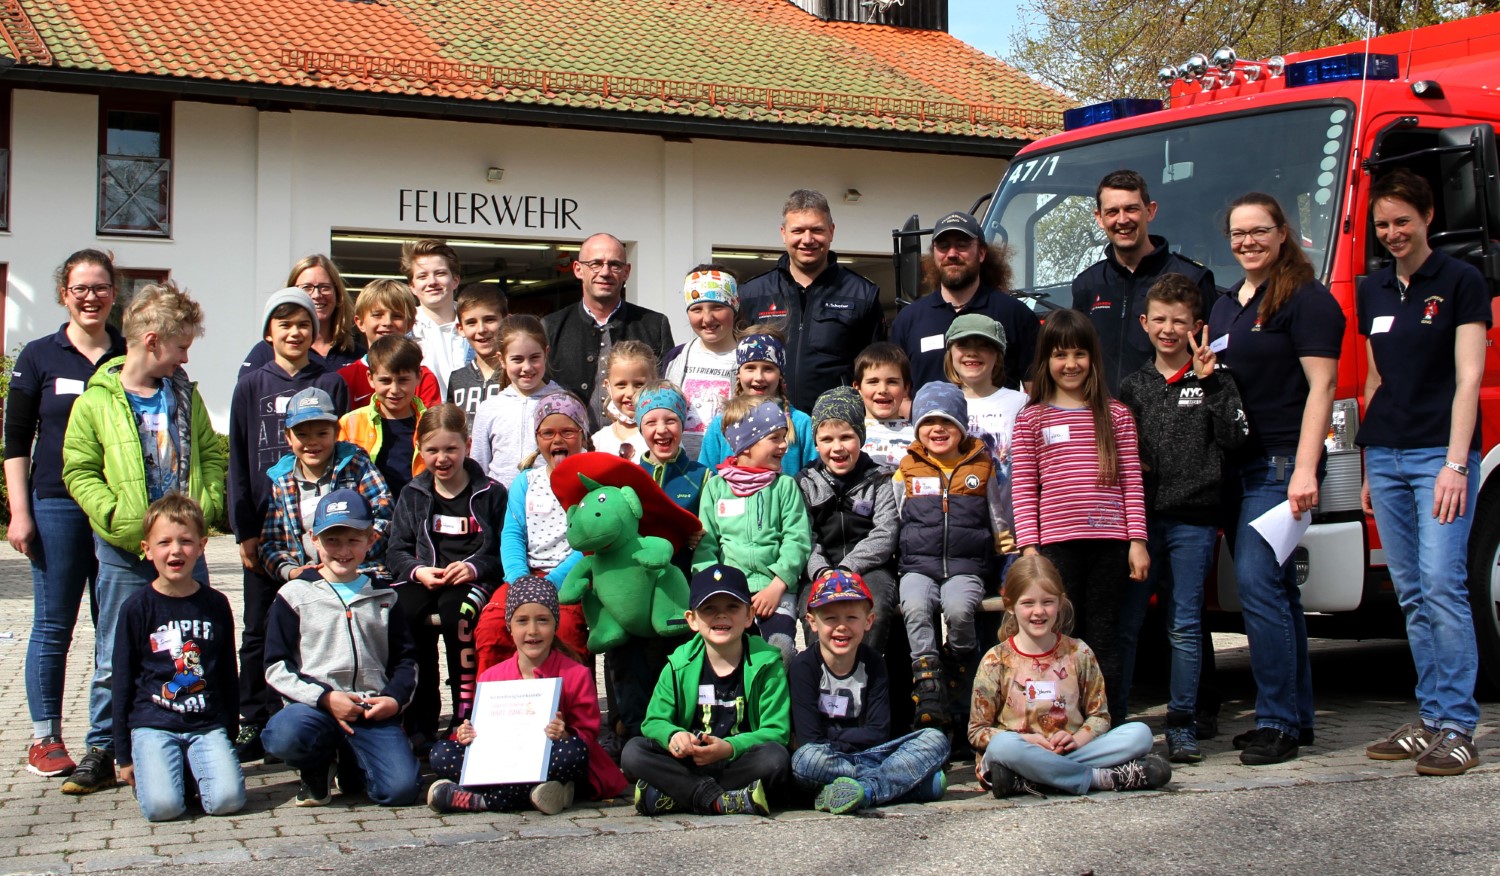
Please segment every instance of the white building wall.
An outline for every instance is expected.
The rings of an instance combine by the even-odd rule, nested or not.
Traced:
[[[249,107],[179,101],[174,114],[172,239],[95,235],[98,105],[93,96],[20,90],[13,99],[11,232],[0,236],[0,261],[7,263],[6,350],[52,331],[65,318],[52,287],[51,274],[69,252],[88,246],[111,250],[122,267],[170,269],[173,278],[193,291],[207,310],[207,335],[194,346],[189,367],[221,429],[240,361],[258,337],[262,303],[284,283],[289,265],[305,254],[328,251],[333,229],[579,241],[594,231],[610,231],[631,245],[633,301],[668,314],[680,340],[689,334],[678,291],[684,271],[719,247],[779,248],[780,203],[795,188],[816,188],[829,195],[837,228],[834,245],[839,252],[889,253],[890,231],[914,211],[929,220],[970,203],[998,182],[1006,162],[965,157],[708,140],[668,142],[656,136],[311,112],[265,112]],[[413,190],[512,197],[514,223],[494,224],[494,204],[481,208],[488,225],[466,210],[439,223],[430,211],[416,212]],[[576,203],[570,216],[540,214],[566,199]],[[505,168],[502,183],[485,182],[488,167]],[[531,228],[518,207],[532,195]],[[841,200],[851,187],[863,195],[856,205]]]

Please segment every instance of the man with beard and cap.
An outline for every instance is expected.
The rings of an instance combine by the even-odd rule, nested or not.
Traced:
[[[1039,331],[1037,317],[1027,306],[1005,291],[1011,280],[1005,249],[986,244],[979,224],[971,214],[960,211],[947,214],[934,224],[931,257],[938,288],[902,309],[893,323],[891,338],[910,358],[913,393],[929,382],[946,380],[943,363],[946,353],[945,332],[959,314],[981,313],[999,322],[1010,342],[1005,352],[1005,370],[1008,385],[1018,389],[1028,377]]]

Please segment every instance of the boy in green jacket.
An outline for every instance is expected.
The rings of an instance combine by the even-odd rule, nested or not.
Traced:
[[[778,403],[753,396],[738,396],[728,404],[722,416],[723,432],[734,456],[721,464],[704,486],[698,512],[705,532],[694,553],[694,572],[720,562],[744,571],[751,594],[750,606],[759,635],[781,651],[788,665],[796,653],[795,640],[800,604],[798,586],[813,549],[811,525],[801,491],[794,479],[782,473],[781,462],[788,449],[788,415]]]
[[[198,503],[209,522],[223,518],[227,456],[217,437],[196,387],[182,369],[193,341],[203,333],[201,307],[185,292],[169,283],[142,288],[126,311],[121,325],[127,342],[126,355],[102,365],[74,406],[64,440],[62,478],[71,495],[88,517],[94,532],[98,567],[94,596],[97,610],[95,668],[89,702],[91,725],[87,738],[89,750],[61,790],[68,794],[84,794],[114,786],[111,692],[115,626],[126,598],[148,586],[157,575],[153,564],[141,556],[144,517],[151,503],[169,493],[184,493]],[[192,574],[201,584],[208,584],[207,565],[200,556]]]
[[[778,650],[748,633],[751,597],[746,577],[737,569],[715,564],[694,575],[686,619],[697,636],[675,650],[659,678],[638,737],[631,739],[623,750],[621,764],[627,774],[636,778],[635,803],[638,813],[652,816],[676,812],[770,815],[766,790],[783,781],[790,771],[790,713],[787,676]]]

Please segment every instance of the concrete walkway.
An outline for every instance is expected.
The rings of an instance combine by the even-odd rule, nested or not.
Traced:
[[[247,766],[248,803],[242,813],[224,819],[192,814],[169,824],[146,823],[127,787],[78,798],[59,793],[60,780],[36,778],[25,771],[25,751],[31,737],[22,672],[31,620],[30,564],[7,546],[0,546],[0,695],[14,714],[0,726],[0,745],[11,754],[0,766],[0,873],[77,873],[133,867],[363,854],[384,849],[545,838],[688,830],[754,823],[834,818],[826,814],[803,811],[778,812],[771,820],[750,816],[646,819],[636,815],[627,800],[584,805],[551,819],[535,813],[437,816],[423,805],[386,810],[358,797],[315,810],[292,806],[298,784],[295,772],[283,766]],[[1381,763],[1364,758],[1363,747],[1415,715],[1408,660],[1401,660],[1402,642],[1364,645],[1350,657],[1347,644],[1317,642],[1319,688],[1317,742],[1292,763],[1252,769],[1239,764],[1229,737],[1249,727],[1253,703],[1243,698],[1225,702],[1221,735],[1203,745],[1210,758],[1201,765],[1179,768],[1167,791],[1132,795],[1143,802],[1162,793],[1217,793],[1301,784],[1378,780],[1412,774],[1410,762]],[[1035,805],[1087,806],[1121,799],[1118,793],[1091,797],[994,800],[973,782],[972,761],[959,760],[950,774],[949,798],[935,804],[889,807],[872,815],[896,818],[936,818],[955,810],[996,810]],[[69,662],[64,731],[75,758],[83,753],[93,635],[85,607]],[[237,552],[230,538],[212,540],[208,554],[212,578],[239,612],[240,594]],[[1478,733],[1484,771],[1500,771],[1500,711],[1485,703],[1485,720]],[[1220,669],[1243,674],[1247,659],[1242,636],[1218,636]],[[1136,714],[1161,729],[1165,708],[1161,702],[1136,702]]]

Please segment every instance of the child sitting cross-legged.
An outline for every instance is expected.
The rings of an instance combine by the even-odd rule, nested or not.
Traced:
[[[340,751],[352,752],[371,799],[384,806],[410,805],[419,792],[419,767],[402,727],[401,714],[412,698],[417,676],[413,642],[389,584],[360,573],[375,522],[368,503],[359,492],[345,489],[329,493],[318,502],[312,528],[320,565],[280,588],[268,618],[265,651],[267,684],[284,698],[285,707],[270,719],[261,737],[266,750],[301,771],[296,806],[327,805]],[[339,782],[346,793],[356,772],[346,763]]]
[[[790,681],[796,749],[792,757],[793,775],[801,785],[818,789],[814,809],[841,814],[897,801],[924,802],[941,799],[947,786],[944,768],[950,749],[947,737],[938,729],[926,728],[891,739],[888,676],[883,658],[862,640],[874,621],[872,597],[859,574],[832,569],[815,581],[808,604],[809,619],[818,643],[799,654],[792,663]]]
[[[569,648],[556,640],[559,611],[556,587],[544,579],[529,574],[510,583],[505,602],[505,619],[516,645],[516,654],[487,670],[480,678],[481,683],[540,678],[562,678],[559,711],[544,730],[552,744],[546,782],[464,787],[456,784],[461,774],[466,747],[476,739],[475,727],[467,720],[458,726],[453,739],[434,744],[430,761],[440,779],[429,788],[428,804],[437,813],[516,810],[529,805],[547,815],[557,814],[570,807],[580,782],[588,781],[582,789],[591,800],[616,796],[626,787],[625,777],[598,742],[601,717],[593,671],[572,659]]]
[[[238,812],[245,803],[244,779],[232,742],[238,728],[238,680],[235,668],[234,625],[229,602],[222,593],[192,579],[194,568],[206,545],[206,521],[197,503],[181,493],[171,493],[153,502],[145,516],[143,550],[158,572],[156,579],[124,601],[114,642],[112,697],[115,754],[123,781],[135,787],[138,804],[148,821],[168,821],[186,812],[184,789],[188,762],[205,813],[215,816]]]
[[[1090,647],[1068,636],[1074,614],[1057,568],[1043,556],[1033,555],[1017,559],[1007,572],[1001,593],[1006,613],[999,643],[985,655],[975,676],[968,737],[979,758],[977,769],[981,783],[989,785],[995,797],[1037,792],[1039,784],[1079,796],[1095,790],[1132,790],[1158,788],[1170,781],[1173,769],[1162,756],[1150,753],[1154,737],[1146,725],[1135,721],[1111,729],[1103,675]]]
[[[785,778],[790,768],[788,750],[790,723],[787,678],[779,651],[749,633],[751,594],[743,572],[717,563],[697,573],[691,581],[687,623],[697,635],[674,652],[656,684],[639,737],[629,740],[620,761],[627,774],[637,777],[634,803],[640,815],[675,813],[770,815],[766,791]]]

